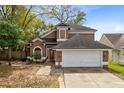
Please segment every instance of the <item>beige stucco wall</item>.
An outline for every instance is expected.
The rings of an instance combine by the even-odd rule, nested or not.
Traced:
[[[112,52],[112,59],[114,63],[118,63],[119,61],[119,54],[117,52],[113,51]]]
[[[120,50],[119,63],[120,64],[124,65],[124,50]]]

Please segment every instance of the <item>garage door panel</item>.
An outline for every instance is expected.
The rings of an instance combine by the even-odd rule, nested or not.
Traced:
[[[74,51],[76,50],[70,51],[72,50],[65,50],[67,51],[63,51],[62,54],[62,66],[65,67],[99,67],[101,65],[100,62],[100,51],[86,51],[82,50],[76,51],[78,50]]]

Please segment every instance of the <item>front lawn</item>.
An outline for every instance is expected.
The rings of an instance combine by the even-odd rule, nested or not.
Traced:
[[[111,72],[123,80],[124,80],[124,66],[123,65],[115,64],[111,63],[113,62],[109,62],[108,67]]]
[[[59,77],[56,72],[54,72],[55,70],[53,69],[52,73],[51,71],[51,75],[39,75],[41,76],[36,75],[37,71],[41,68],[39,67],[43,67],[43,64],[35,64],[25,65],[21,63],[23,62],[19,62],[19,63],[18,65],[15,61],[15,65],[9,66],[5,64],[4,65],[4,61],[0,66],[0,88],[4,88],[2,87],[9,88],[21,88],[19,87],[24,88],[58,88],[59,86],[58,77]]]
[[[15,69],[11,67],[12,66],[4,65],[0,65],[0,77],[7,77],[13,73],[11,72]]]

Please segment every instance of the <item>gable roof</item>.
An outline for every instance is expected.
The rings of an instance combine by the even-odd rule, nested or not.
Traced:
[[[46,30],[48,31],[44,31],[42,35],[38,36],[41,38],[43,38],[55,31],[56,30]]]
[[[80,25],[74,24],[68,24],[64,23],[60,23],[55,26],[66,26],[73,29],[69,30],[69,32],[77,32],[77,34],[79,29],[79,32],[89,31],[90,32],[94,32],[98,30],[92,28]],[[49,30],[44,32],[40,37],[40,38],[44,38],[48,35],[54,32],[55,30],[56,32],[56,29],[51,31]]]
[[[78,34],[74,36],[66,41],[63,42],[54,47],[54,49],[111,49],[111,48],[105,45],[100,43],[101,42],[90,40],[82,40],[80,35]]]
[[[113,45],[117,45],[116,44],[120,39],[122,35],[121,33],[116,34],[110,33],[112,34],[104,34],[110,41]]]
[[[113,45],[115,48],[122,48],[120,47],[124,46],[124,34],[120,33],[111,33],[109,34],[104,34]]]
[[[96,31],[98,30],[85,26],[84,26],[77,24],[70,24],[64,23],[60,23],[55,26],[68,26],[70,28],[77,30],[89,30]]]
[[[32,42],[36,42],[37,40],[41,42],[43,42],[43,40],[38,37],[34,39],[33,38]]]

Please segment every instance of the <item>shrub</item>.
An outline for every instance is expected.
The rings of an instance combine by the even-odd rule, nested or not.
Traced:
[[[37,62],[40,58],[41,60],[41,55],[39,53],[35,52],[33,55],[33,57]]]

